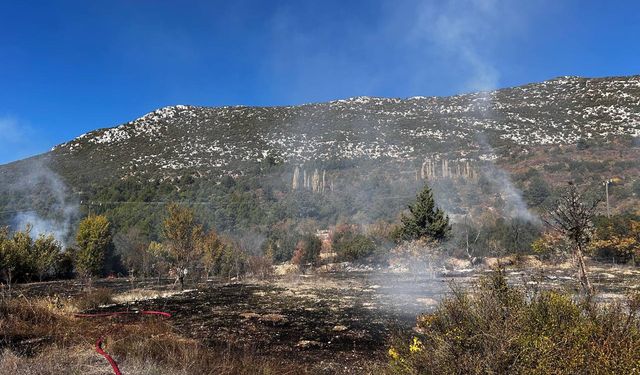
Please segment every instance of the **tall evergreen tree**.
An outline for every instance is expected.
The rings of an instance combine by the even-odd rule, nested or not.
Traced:
[[[408,207],[411,215],[409,216],[403,214],[401,218],[402,226],[399,228],[398,239],[403,240],[432,239],[438,241],[442,241],[447,239],[451,230],[451,226],[449,222],[449,218],[444,211],[435,205],[432,191],[426,183],[424,188],[417,196],[416,202]]]

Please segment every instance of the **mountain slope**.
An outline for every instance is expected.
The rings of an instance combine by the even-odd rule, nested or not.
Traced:
[[[540,145],[576,143],[580,139],[600,138],[615,135],[640,136],[640,76],[626,77],[590,79],[568,77],[492,92],[443,97],[396,99],[361,97],[293,107],[229,107],[215,108],[184,106],[166,107],[114,128],[96,130],[54,148],[50,154],[53,158],[82,170],[88,168],[72,162],[79,159],[90,161],[90,166],[115,177],[139,176],[163,178],[173,177],[186,173],[216,176],[241,173],[249,164],[263,161],[269,154],[290,162],[303,162],[361,158],[374,159],[419,160],[437,153],[448,153],[450,158],[491,158],[487,143],[494,147],[526,147]]]
[[[542,206],[554,188],[570,180],[600,188],[605,179],[617,178],[610,189],[612,209],[636,209],[640,190],[640,76],[587,79],[568,77],[491,92],[442,97],[395,99],[363,97],[290,107],[208,107],[176,106],[163,108],[120,126],[92,131],[36,157],[0,166],[0,223],[23,227],[27,219],[44,220],[43,226],[73,228],[73,222],[84,213],[95,212],[107,214],[118,231],[137,226],[156,239],[166,201],[177,201],[193,205],[208,224],[224,231],[252,230],[262,234],[296,225],[307,226],[310,219],[323,228],[339,222],[371,223],[377,220],[393,221],[427,180],[440,204],[449,214],[479,216],[491,213],[500,217],[532,219],[528,208]]]

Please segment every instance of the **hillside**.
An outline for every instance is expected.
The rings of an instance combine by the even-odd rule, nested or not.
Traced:
[[[540,83],[486,93],[479,93],[439,98],[414,97],[405,100],[365,97],[292,107],[227,107],[217,108],[178,106],[161,108],[138,119],[113,128],[96,130],[54,148],[50,154],[63,166],[74,164],[79,159],[91,161],[91,169],[105,168],[108,176],[121,178],[132,176],[163,178],[179,176],[186,173],[217,175],[241,173],[248,164],[260,162],[270,154],[295,163],[361,158],[406,160],[420,160],[434,154],[447,153],[449,158],[492,158],[491,151],[486,149],[486,142],[495,147],[525,147],[539,145],[574,144],[580,139],[602,138],[614,135],[640,136],[640,76],[597,79],[565,77]],[[92,174],[87,165],[80,173]]]
[[[15,212],[35,208],[40,215],[51,217],[70,204],[79,204],[84,213],[90,209],[106,212],[135,226],[144,214],[147,230],[154,225],[152,202],[174,200],[202,203],[212,225],[228,230],[279,223],[288,218],[311,218],[327,223],[338,220],[362,222],[394,218],[425,179],[433,181],[441,203],[451,214],[468,212],[475,206],[489,205],[485,200],[497,191],[508,205],[527,210],[518,190],[526,190],[533,176],[554,186],[571,178],[596,184],[614,174],[622,178],[626,196],[633,193],[638,174],[640,123],[640,76],[586,79],[567,77],[490,92],[441,97],[417,97],[402,99],[363,97],[290,107],[197,107],[180,105],[162,108],[119,126],[91,131],[34,158],[0,166],[0,211],[6,212],[0,221],[15,224]],[[18,182],[33,175],[44,183],[24,190]],[[482,178],[488,178],[491,185],[478,199],[469,197],[482,183]],[[142,205],[123,206],[121,202],[148,202]],[[625,196],[612,204],[625,206]],[[503,191],[515,179],[516,188]],[[259,208],[269,211],[263,214],[255,212]]]

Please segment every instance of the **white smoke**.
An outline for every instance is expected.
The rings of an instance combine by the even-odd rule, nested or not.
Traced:
[[[450,60],[453,69],[457,68],[466,77],[465,90],[481,92],[475,102],[476,106],[485,117],[491,109],[495,97],[490,91],[498,89],[500,77],[499,71],[492,57],[492,51],[500,45],[503,40],[526,25],[522,8],[503,0],[448,0],[446,1],[426,4],[419,8],[416,24],[414,28],[414,38],[421,38],[438,51],[443,58]],[[518,218],[536,223],[540,220],[529,211],[520,191],[514,186],[508,174],[494,163],[484,168],[483,172],[498,190],[505,204],[505,213],[513,218]],[[490,154],[495,154],[484,134],[479,132],[477,136],[478,145]]]
[[[491,89],[497,86],[499,76],[496,68],[486,59],[486,50],[497,35],[498,28],[491,26],[502,23],[498,0],[451,0],[442,2],[425,4],[418,13],[418,19],[414,32],[426,40],[439,51],[444,58],[452,60],[452,66],[458,65],[467,78],[466,89],[473,91],[479,91]]]
[[[46,207],[47,211],[46,217],[39,215],[34,207],[17,213],[13,220],[14,227],[21,229],[31,226],[31,233],[34,237],[41,234],[54,236],[56,240],[63,244],[67,244],[73,221],[79,214],[79,205],[69,193],[69,189],[59,176],[47,166],[47,160],[34,159],[27,162],[24,173],[12,186],[13,190],[19,193],[27,193],[33,206],[37,203],[42,207]]]
[[[501,198],[505,202],[505,206],[503,209],[506,215],[514,219],[522,219],[532,223],[539,224],[541,223],[537,215],[536,215],[530,211],[522,196],[521,191],[514,186],[508,174],[503,170],[495,166],[495,164],[492,164],[482,173],[489,178],[496,190],[500,191]]]

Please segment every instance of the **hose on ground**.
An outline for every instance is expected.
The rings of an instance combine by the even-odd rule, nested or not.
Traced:
[[[80,313],[74,314],[75,317],[82,318],[98,318],[118,316],[127,315],[152,315],[161,316],[166,318],[170,318],[172,314],[165,312],[161,311],[143,310],[137,311],[124,311],[100,313],[88,314],[84,313]],[[115,375],[122,375],[117,363],[108,353],[103,350],[102,345],[106,335],[104,335],[99,337],[95,344],[95,348],[96,352],[104,357],[108,361],[111,366],[113,370]]]

